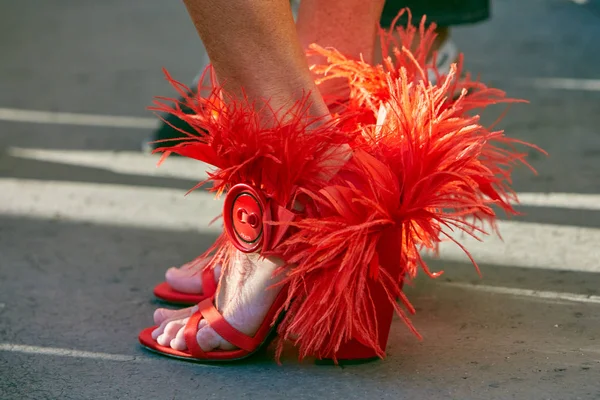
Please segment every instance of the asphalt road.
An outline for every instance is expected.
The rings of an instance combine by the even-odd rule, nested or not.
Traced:
[[[205,224],[219,212],[219,204],[203,193],[182,196],[204,173],[202,166],[188,160],[171,160],[156,170],[155,159],[138,151],[155,123],[146,109],[154,95],[173,95],[160,73],[163,66],[182,81],[191,81],[203,59],[200,44],[181,2],[61,0],[50,2],[0,0],[0,373],[0,399],[280,399],[346,398],[351,399],[600,399],[600,79],[600,6],[596,0],[585,3],[559,0],[495,1],[493,20],[480,25],[454,30],[454,40],[466,54],[468,68],[512,96],[530,100],[530,105],[514,105],[501,125],[509,134],[540,145],[551,154],[548,158],[531,153],[537,176],[523,169],[515,177],[515,189],[522,194],[524,216],[500,223],[504,242],[491,238],[483,243],[468,243],[483,270],[482,281],[454,248],[445,247],[432,266],[447,271],[439,280],[418,279],[407,292],[418,311],[413,321],[425,339],[417,341],[398,319],[394,323],[386,360],[343,368],[296,362],[293,348],[286,351],[282,367],[273,362],[271,349],[247,362],[223,366],[204,366],[162,358],[138,347],[137,332],[149,324],[156,304],[150,292],[168,266],[182,264],[206,248],[217,233]]]

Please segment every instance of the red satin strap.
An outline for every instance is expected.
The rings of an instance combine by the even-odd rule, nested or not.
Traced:
[[[217,283],[214,278],[214,269],[205,267],[202,273],[202,282],[203,294],[207,295],[211,295],[215,293],[217,288]]]
[[[188,349],[191,355],[195,358],[200,358],[198,359],[206,358],[206,355],[199,345],[197,341],[198,324],[202,318],[202,315],[200,311],[196,311],[189,319],[184,329],[184,338]],[[211,299],[207,299],[203,301],[205,302],[207,301],[211,302]]]
[[[215,330],[221,337],[238,348],[251,352],[255,350],[260,344],[260,340],[263,338],[255,339],[240,332],[228,323],[216,308],[211,300],[207,299],[199,304],[199,311],[207,321],[211,328]]]

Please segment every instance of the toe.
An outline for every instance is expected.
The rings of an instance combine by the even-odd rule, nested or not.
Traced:
[[[167,323],[162,334],[158,336],[156,340],[160,345],[165,346],[169,346],[171,341],[175,338],[180,329],[184,328],[187,321],[187,317],[186,319],[171,321]]]
[[[183,320],[187,318],[191,315],[198,310],[198,306],[194,306],[179,310],[159,309],[155,311],[155,322],[156,320],[156,314],[163,315],[168,315],[168,318],[161,321],[159,326],[153,331],[151,335],[154,340],[158,340],[158,339],[164,332],[169,323]],[[158,311],[163,310],[165,311]]]
[[[152,335],[151,335],[154,340],[158,340],[157,339],[164,331],[166,325],[169,321],[167,320],[165,321],[163,321],[157,328],[153,330]]]
[[[193,306],[177,310],[168,309],[164,308],[160,308],[156,309],[153,316],[154,318],[154,322],[156,325],[160,325],[166,322],[177,319],[182,319],[188,317],[198,310],[197,306]]]
[[[173,267],[172,267],[167,270],[165,274],[165,279],[166,277],[167,282],[178,279],[183,279],[188,277],[193,274],[192,268],[183,266],[179,268]]]
[[[206,322],[205,320],[202,320],[199,325],[199,329],[196,335],[197,342],[203,351],[207,352],[218,348],[223,349],[227,349],[228,343],[223,340],[221,336],[216,333]]]
[[[156,309],[153,315],[153,319],[155,324],[158,325],[162,324],[163,322],[172,318],[176,314],[178,310],[174,310],[163,308],[159,308],[157,309]]]
[[[185,341],[185,335],[184,337],[185,327],[180,329],[177,333],[175,337],[170,343],[171,348],[172,348],[176,350],[183,351],[187,349],[187,345]]]
[[[197,268],[170,268],[166,273],[165,277],[168,284],[175,290],[183,293],[196,294],[202,294],[201,266]]]

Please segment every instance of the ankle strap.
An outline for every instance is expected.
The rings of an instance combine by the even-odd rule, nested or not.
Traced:
[[[289,223],[297,218],[298,214],[278,204],[271,199],[267,199],[260,191],[247,184],[237,184],[230,189],[224,202],[223,215],[225,230],[233,245],[239,250],[245,253],[273,250],[284,238],[289,229]]]
[[[203,318],[207,320],[209,326],[226,341],[239,348],[249,352],[253,351],[260,345],[260,341],[239,331],[228,323],[214,305],[213,301],[210,299],[206,299],[199,304],[199,314],[201,314]]]

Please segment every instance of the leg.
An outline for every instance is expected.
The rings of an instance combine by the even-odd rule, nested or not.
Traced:
[[[191,126],[179,118],[171,114],[167,114],[162,117],[167,121],[160,121],[159,126],[153,133],[151,137],[142,144],[143,151],[150,152],[158,147],[168,145],[174,145],[180,142],[172,140],[183,136],[179,130],[187,132],[192,132]],[[201,75],[210,62],[207,52],[202,45],[199,50],[201,57],[199,72],[192,82],[192,93],[195,93]],[[295,19],[299,6],[299,0],[291,0],[290,2]],[[158,144],[153,142],[167,140],[169,141]],[[171,281],[178,279],[172,276]],[[189,108],[185,111],[192,112]],[[179,101],[184,100],[180,97]]]
[[[298,11],[296,27],[298,38],[304,48],[313,43],[318,43],[323,46],[332,46],[347,54],[358,57],[362,54],[368,60],[372,60],[377,30],[377,22],[384,4],[382,0],[361,3],[356,1],[343,4],[337,1],[302,0]],[[167,272],[166,281],[175,290],[187,293],[200,293],[202,285],[201,276],[197,268],[201,263],[193,262],[188,264],[191,268],[183,268],[179,270],[173,267]],[[335,82],[320,86],[320,92],[325,93],[335,87]],[[171,115],[170,120],[178,120],[177,124],[184,124],[186,130],[192,129],[186,123]],[[345,29],[348,25],[362,27],[354,30]],[[311,60],[311,62],[319,62],[323,60]],[[182,136],[177,131],[177,136]],[[369,21],[367,24],[362,21]]]
[[[372,54],[377,28],[377,22],[383,5],[382,1],[365,3],[361,0],[321,2],[306,0],[301,3],[298,18],[298,35],[288,10],[284,12],[282,2],[257,2],[254,14],[260,18],[260,11],[264,6],[270,14],[269,24],[273,25],[273,15],[279,15],[273,28],[277,42],[267,42],[275,52],[264,52],[265,43],[261,44],[262,49],[251,50],[256,45],[257,37],[240,45],[240,37],[250,38],[257,33],[244,31],[248,22],[243,18],[222,15],[218,5],[214,16],[190,0],[187,5],[214,65],[220,81],[227,82],[231,92],[241,95],[240,87],[244,87],[247,94],[256,99],[267,97],[271,98],[271,106],[284,105],[294,101],[301,92],[313,92],[313,113],[317,116],[327,112],[322,100],[315,89],[301,45],[314,40],[328,46],[334,45],[354,53]],[[251,334],[255,332],[278,292],[265,289],[275,282],[269,279],[280,263],[275,259],[262,261],[239,253],[223,273],[227,278],[222,280],[216,298],[217,307],[231,324],[243,333]],[[162,309],[155,314],[155,322],[162,324],[152,335],[162,345],[170,345],[177,349],[184,350],[183,329],[185,318],[172,318],[182,316],[181,311],[174,315]],[[208,326],[202,326],[198,333],[198,341],[203,350],[207,351],[215,348],[226,349],[231,347]],[[329,24],[322,23],[336,10],[347,9],[345,17],[352,18],[357,28],[352,30],[346,28],[347,20],[339,18]],[[229,32],[216,41],[210,31],[216,28]],[[248,45],[250,55],[263,54],[264,57],[244,59]],[[280,74],[292,72],[294,77],[287,78]],[[227,20],[232,25],[218,26]],[[289,66],[281,72],[281,63]],[[280,59],[279,63],[273,64],[273,59]],[[238,56],[232,60],[232,54]],[[193,309],[188,309],[188,316]]]
[[[206,292],[203,288],[204,284],[202,270],[209,260],[200,257],[177,268],[173,267],[168,269],[165,275],[165,281],[157,286],[154,291],[155,295],[160,299],[178,304],[195,304],[204,299]],[[142,147],[147,151],[151,151],[158,147],[176,145],[179,141],[172,140],[184,136],[180,131],[193,132],[193,128],[183,120],[172,114],[167,114],[162,117],[166,120],[161,122],[158,129],[154,134],[152,141],[168,141],[157,143],[144,143]],[[203,45],[201,51],[203,61],[201,70],[192,83],[192,93],[195,93],[202,73],[210,62]],[[295,19],[299,5],[299,0],[291,0],[290,2]],[[214,273],[214,280],[218,281],[220,274],[220,268],[215,268]],[[185,113],[192,113],[191,109],[184,107]],[[180,97],[179,102],[184,100]]]
[[[400,289],[405,272],[413,276],[418,265],[426,269],[418,250],[422,244],[433,249],[442,240],[445,226],[477,235],[480,226],[462,221],[466,214],[494,219],[491,202],[510,208],[512,192],[506,185],[510,178],[504,167],[513,163],[520,156],[499,151],[491,142],[512,143],[478,125],[478,118],[469,116],[469,111],[500,101],[496,92],[476,83],[480,90],[475,100],[464,93],[455,100],[448,99],[453,85],[413,85],[417,75],[387,73],[384,69],[354,62],[355,74],[374,78],[360,94],[368,96],[364,113],[377,113],[377,125],[362,126],[369,142],[349,136],[358,130],[341,117],[338,125],[312,125],[305,122],[311,115],[319,115],[320,103],[301,111],[296,107],[284,114],[284,106],[298,99],[299,85],[311,73],[301,65],[298,49],[278,48],[281,43],[268,42],[269,58],[260,53],[258,68],[243,58],[231,59],[226,56],[243,52],[229,35],[220,35],[226,42],[222,48],[216,40],[206,48],[220,58],[216,72],[229,78],[229,88],[238,99],[216,95],[197,108],[198,117],[211,135],[210,140],[192,138],[184,145],[168,150],[220,167],[213,176],[217,190],[229,190],[225,211],[230,242],[221,248],[225,269],[215,306],[204,302],[198,306],[204,320],[190,309],[173,313],[151,334],[158,342],[179,349],[190,348],[192,356],[214,349],[242,348],[260,324],[274,300],[280,297],[269,287],[283,279],[286,284],[286,299],[294,304],[274,303],[288,310],[280,332],[286,339],[296,335],[302,354],[337,355],[340,345],[352,339],[383,357],[391,315],[381,325],[377,314],[379,302],[405,316],[396,304],[397,297],[411,309]],[[331,180],[322,178],[320,172],[331,154],[330,149],[343,143],[356,146],[352,157]],[[275,236],[261,236],[270,222],[283,231],[283,242]],[[256,243],[263,246],[264,257],[239,253]],[[269,26],[283,38],[294,37],[288,25]],[[247,80],[249,97],[259,103],[240,101],[241,87]],[[277,87],[277,82],[296,68],[300,76]],[[242,41],[250,39],[250,51],[262,40],[246,31]],[[300,198],[307,206],[305,214],[289,208]],[[260,108],[266,92],[274,102],[274,107]],[[225,335],[224,323],[238,329]],[[358,28],[372,29],[370,22],[365,20]],[[274,272],[284,265],[283,274],[274,276]],[[223,106],[222,98],[237,107]],[[284,71],[270,72],[283,64]],[[251,14],[261,19],[259,10]],[[222,318],[211,318],[220,311]],[[265,218],[268,209],[274,215]]]

